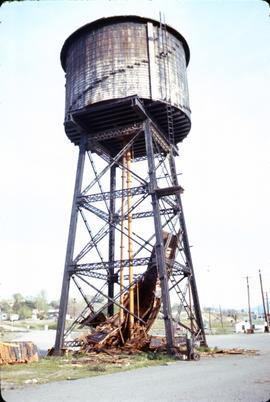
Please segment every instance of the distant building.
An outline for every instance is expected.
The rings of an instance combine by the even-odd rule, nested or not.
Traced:
[[[59,309],[50,309],[47,311],[47,315],[48,319],[55,319],[55,321],[58,317],[59,313]]]
[[[235,332],[238,333],[246,333],[251,329],[249,321],[241,321],[235,324]],[[255,321],[254,321],[252,326],[255,333],[263,333],[264,331],[265,325],[266,325],[263,320],[257,320]]]
[[[8,320],[8,314],[4,313],[5,312],[0,312],[0,320],[4,321]]]
[[[19,314],[17,314],[13,313],[12,315],[11,313],[9,318],[11,322],[12,320],[12,322],[15,321],[19,320],[20,316],[19,318]]]

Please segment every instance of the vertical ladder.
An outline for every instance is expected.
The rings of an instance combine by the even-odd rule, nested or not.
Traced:
[[[174,131],[173,112],[173,108],[171,104],[171,91],[170,76],[169,55],[167,31],[164,13],[163,16],[163,23],[162,21],[162,17],[160,12],[160,26],[161,44],[161,48],[160,55],[163,59],[164,65],[164,76],[165,96],[166,106],[167,122],[167,126],[169,141],[171,145],[174,145]]]

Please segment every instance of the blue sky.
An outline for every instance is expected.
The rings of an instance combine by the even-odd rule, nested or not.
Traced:
[[[183,201],[197,280],[202,305],[215,306],[219,305],[240,307],[246,304],[246,292],[244,276],[250,275],[251,298],[253,305],[260,304],[258,269],[261,268],[266,290],[270,291],[270,244],[269,144],[270,93],[269,10],[267,3],[259,0],[220,1],[180,0],[157,1],[153,0],[125,1],[112,0],[62,1],[32,1],[4,3],[0,9],[1,51],[1,177],[1,276],[0,296],[6,297],[16,292],[31,295],[45,289],[50,299],[59,297],[62,277],[77,155],[77,150],[66,137],[63,129],[64,109],[64,73],[60,65],[59,55],[64,39],[80,26],[103,16],[133,14],[159,19],[159,11],[165,12],[166,22],[182,33],[190,47],[191,57],[188,73],[192,119],[192,131],[180,146],[179,170],[183,173],[181,183],[185,190]]]

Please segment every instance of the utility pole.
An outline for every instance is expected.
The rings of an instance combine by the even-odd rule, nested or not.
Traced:
[[[250,333],[251,333],[255,332],[253,330],[252,318],[251,316],[250,301],[250,297],[249,282],[249,278],[250,277],[246,276],[247,286],[248,303],[248,309],[249,317],[250,329]]]
[[[267,314],[266,310],[264,294],[263,290],[263,286],[261,272],[259,269],[259,274],[260,284],[262,299],[263,305],[264,317],[266,325],[265,324],[264,332],[269,332],[269,323]]]
[[[269,322],[270,317],[269,312],[269,303],[268,296],[268,292],[266,292],[266,308],[267,312],[268,324]]]
[[[208,310],[209,324],[209,328],[210,334],[212,334],[212,330],[211,315],[211,309],[209,306]]]
[[[222,328],[224,328],[223,321],[223,316],[221,308],[221,305],[219,305],[219,308],[220,320]]]
[[[74,298],[72,299],[73,305],[73,309],[72,314],[74,319],[76,316],[76,298]]]

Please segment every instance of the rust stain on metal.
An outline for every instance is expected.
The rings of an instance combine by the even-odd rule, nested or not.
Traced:
[[[126,21],[122,19],[116,19],[101,20],[99,24],[91,25],[81,30],[80,35],[71,38],[65,43],[61,57],[67,76],[66,112],[82,108],[88,105],[105,100],[123,98],[128,96],[137,95],[143,99],[169,101],[177,107],[189,109],[189,104],[186,69],[188,55],[184,38],[179,38],[179,34],[169,29],[167,33],[168,49],[168,65],[165,69],[163,58],[161,56],[161,32],[157,21],[150,20],[146,23],[145,19],[127,17]],[[165,80],[168,80],[170,76],[171,88],[170,100],[166,98]]]

